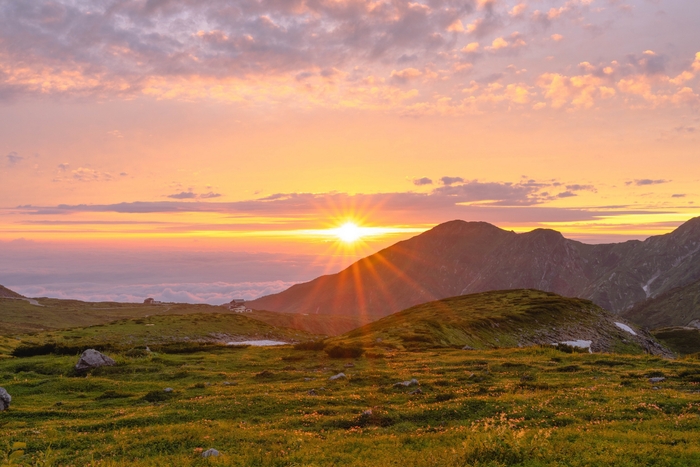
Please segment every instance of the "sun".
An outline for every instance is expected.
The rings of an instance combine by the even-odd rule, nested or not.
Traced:
[[[358,240],[363,236],[362,229],[352,222],[347,222],[335,230],[335,234],[338,238],[344,242],[348,243],[352,243]]]

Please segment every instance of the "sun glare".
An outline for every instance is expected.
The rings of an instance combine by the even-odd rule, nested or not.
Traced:
[[[347,243],[352,243],[356,241],[361,238],[363,234],[361,230],[357,225],[352,222],[347,222],[337,229],[336,230],[336,234],[339,239]]]

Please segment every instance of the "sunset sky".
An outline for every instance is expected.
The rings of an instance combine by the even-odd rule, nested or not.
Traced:
[[[26,1],[0,0],[0,283],[27,294],[93,299],[141,300],[149,295],[165,299],[222,303],[237,294],[250,299],[338,269],[359,257],[451,219],[482,220],[516,232],[547,226],[584,242],[615,242],[668,232],[700,211],[700,2],[684,0],[393,0],[104,0]],[[349,221],[367,229],[359,242],[343,242],[333,230]]]

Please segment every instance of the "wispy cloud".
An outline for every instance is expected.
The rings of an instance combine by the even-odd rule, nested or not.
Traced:
[[[663,184],[671,182],[671,180],[661,179],[635,179],[635,180],[624,182],[628,185],[645,186]]]
[[[199,194],[195,193],[191,191],[183,191],[178,193],[167,195],[168,198],[176,199],[180,200],[189,199],[208,199],[217,198],[222,196],[220,193],[210,192]]]
[[[25,158],[17,153],[18,152],[12,151],[5,156],[9,164],[13,166],[21,161]]]

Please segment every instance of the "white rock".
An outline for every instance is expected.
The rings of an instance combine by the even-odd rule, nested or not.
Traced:
[[[414,378],[409,381],[398,382],[394,384],[394,387],[404,387],[415,386],[419,385],[419,384],[418,380]]]
[[[9,408],[12,399],[10,395],[4,388],[0,387],[0,412],[5,410]]]
[[[341,372],[341,373],[335,375],[330,377],[329,379],[330,381],[334,381],[339,379],[346,378],[346,376],[345,374]]]
[[[221,454],[220,453],[218,450],[211,448],[202,453],[202,457],[204,458],[211,457],[217,457]]]

